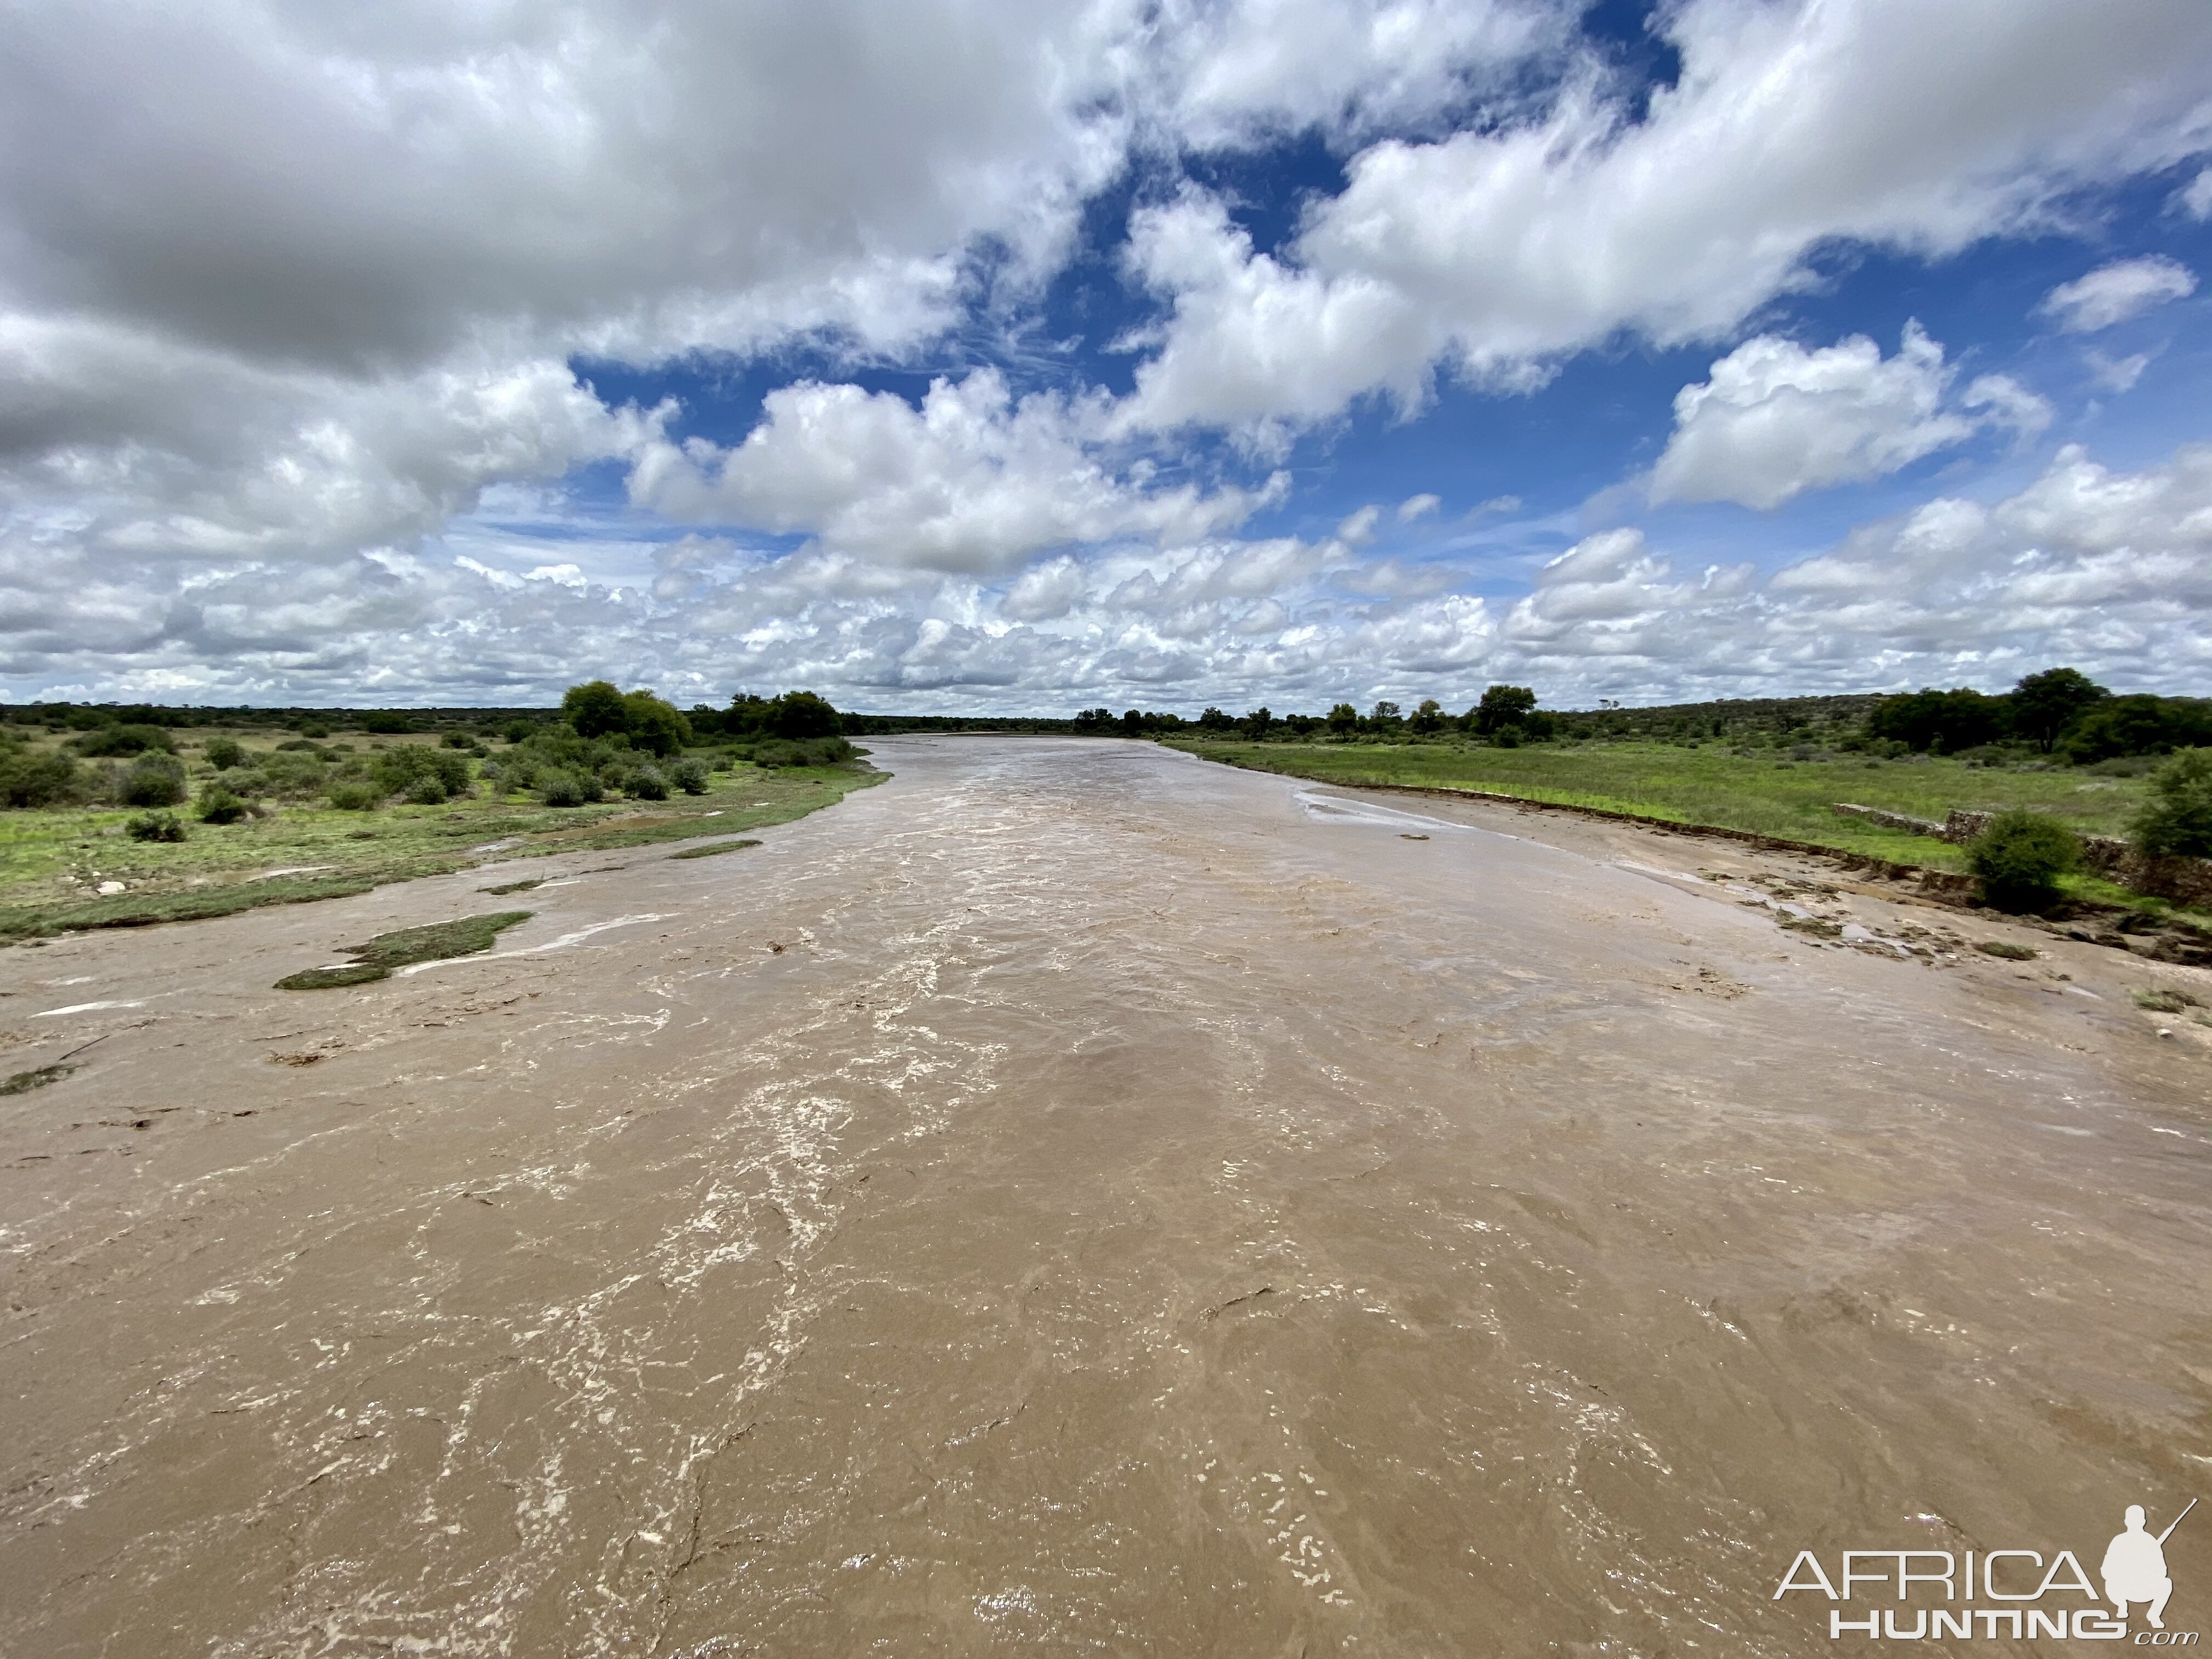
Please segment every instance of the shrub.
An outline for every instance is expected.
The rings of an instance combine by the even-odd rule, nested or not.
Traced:
[[[317,721],[312,721],[297,727],[301,736],[308,739],[319,741],[328,738],[331,735],[331,728],[325,724]]]
[[[187,838],[187,829],[175,813],[167,811],[150,811],[136,816],[126,821],[126,832],[132,840],[154,842],[181,842]]]
[[[331,808],[346,811],[368,811],[376,807],[383,797],[382,792],[368,781],[356,779],[339,781],[329,787],[326,796]]]
[[[2181,750],[2151,775],[2151,796],[2130,825],[2132,837],[2142,850],[2152,854],[2212,857],[2212,749],[2198,747]]]
[[[2021,809],[1999,813],[1967,848],[1966,860],[1970,871],[1981,880],[1985,897],[1997,908],[2017,913],[2046,908],[2058,896],[2058,878],[2080,866],[2082,848],[2075,833],[2055,817]]]
[[[172,806],[183,803],[186,797],[185,773],[182,763],[172,755],[156,753],[142,754],[124,775],[118,791],[124,805],[152,807]]]
[[[699,795],[707,793],[710,774],[708,763],[696,757],[687,757],[677,762],[669,772],[673,783],[686,794]]]
[[[851,744],[841,737],[822,737],[801,742],[771,740],[757,744],[752,755],[753,763],[765,769],[795,767],[825,766],[854,758],[855,752]]]
[[[426,775],[418,778],[407,787],[404,795],[405,801],[416,805],[434,805],[445,804],[450,798],[442,781],[437,776]]]
[[[197,814],[202,822],[217,824],[228,824],[235,822],[246,814],[247,804],[226,788],[219,786],[202,791]]]
[[[308,799],[324,791],[327,775],[322,759],[314,754],[276,753],[263,757],[252,769],[240,770],[225,781],[233,790],[239,793],[265,793],[296,799]]]
[[[67,754],[0,755],[0,803],[13,808],[38,808],[56,805],[76,797],[80,787],[80,768]]]
[[[644,767],[631,774],[625,783],[626,793],[635,798],[651,800],[664,800],[669,798],[670,789],[666,778],[657,769]]]
[[[168,733],[158,726],[134,724],[107,726],[79,740],[77,746],[80,752],[88,757],[124,757],[152,751],[169,754],[174,748]]]
[[[530,738],[537,728],[533,723],[524,720],[516,720],[507,724],[501,733],[509,744],[520,744]]]
[[[459,750],[469,750],[474,747],[475,740],[472,735],[465,732],[447,732],[441,738],[441,745],[447,748]]]
[[[441,793],[436,799],[441,801],[466,790],[471,775],[468,757],[456,751],[424,745],[407,745],[385,750],[370,762],[370,776],[387,793],[404,793],[413,800],[416,790],[427,781],[434,782]]]
[[[374,711],[362,716],[359,722],[362,729],[368,732],[392,735],[406,734],[416,729],[414,720],[408,714],[397,711]]]
[[[597,779],[572,772],[557,770],[540,775],[538,786],[538,799],[545,805],[556,807],[574,807],[600,800],[604,792]]]
[[[245,751],[238,741],[228,737],[211,738],[205,745],[204,753],[209,763],[219,771],[228,770],[240,764],[245,757]]]

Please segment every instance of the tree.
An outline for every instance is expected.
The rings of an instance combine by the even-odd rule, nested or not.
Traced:
[[[769,704],[764,725],[775,737],[793,741],[842,735],[843,720],[838,711],[826,700],[810,691],[799,690],[786,692]]]
[[[2151,775],[2152,794],[2130,826],[2137,846],[2148,854],[2212,857],[2212,748],[2191,748],[2180,750]]]
[[[1486,689],[1476,707],[1470,713],[1477,733],[1490,736],[1507,727],[1519,728],[1528,724],[1535,709],[1538,697],[1532,689],[1498,684]]]
[[[2212,702],[2186,698],[2162,698],[2147,694],[2102,698],[2076,719],[2066,737],[2065,748],[2070,759],[2085,763],[2126,756],[2159,754],[2194,746],[2212,746]]]
[[[1871,737],[1904,743],[1910,749],[1921,752],[1938,746],[1951,753],[1985,744],[2001,733],[2006,708],[2004,702],[1966,687],[1947,691],[1927,687],[1917,692],[1885,697],[1868,717],[1868,731]]]
[[[1340,702],[1332,707],[1327,718],[1327,723],[1332,733],[1340,737],[1349,735],[1357,730],[1359,721],[1359,716],[1356,707],[1347,702]]]
[[[573,686],[564,694],[561,713],[578,735],[587,738],[603,737],[626,730],[627,712],[621,691],[609,681],[598,680]]]
[[[633,747],[661,757],[679,752],[691,739],[690,727],[682,713],[648,690],[640,690],[625,694],[622,699],[625,729]]]
[[[1425,735],[1431,734],[1441,729],[1444,722],[1440,704],[1434,699],[1426,699],[1420,703],[1408,722],[1409,729],[1417,734]]]
[[[1374,706],[1369,717],[1371,723],[1377,729],[1387,730],[1395,727],[1401,723],[1401,710],[1395,702],[1379,701]]]
[[[1209,732],[1224,732],[1233,729],[1236,724],[1235,720],[1217,707],[1209,706],[1202,712],[1196,723],[1200,730]]]
[[[1274,723],[1274,717],[1268,708],[1262,706],[1249,712],[1243,718],[1242,725],[1246,732],[1255,739],[1263,738]]]
[[[2109,695],[2106,690],[2071,667],[2060,667],[2023,677],[2008,698],[2014,729],[2032,739],[2045,753],[2051,751],[2059,736],[2079,714]]]

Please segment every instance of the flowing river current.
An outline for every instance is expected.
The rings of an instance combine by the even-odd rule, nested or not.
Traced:
[[[2212,1482],[2212,1158],[2202,1055],[2142,1028],[2121,974],[2028,982],[2008,963],[1814,946],[1690,872],[1712,854],[1668,840],[1642,866],[1478,826],[1473,814],[1228,769],[1142,744],[976,738],[876,739],[890,781],[723,858],[572,854],[532,894],[480,897],[510,865],[331,902],[0,954],[0,1020],[24,1066],[98,1037],[64,1082],[0,1102],[7,1306],[0,1366],[0,1653],[27,1659],[191,1656],[1660,1655],[1833,1653],[1825,1598],[1773,1594],[1798,1550],[2073,1548],[2090,1567],[2130,1503],[2166,1515]],[[519,904],[536,912],[489,952],[351,989],[278,994],[272,981],[374,932]],[[2212,1597],[2212,1526],[2201,1509],[2167,1544],[2179,1628]]]

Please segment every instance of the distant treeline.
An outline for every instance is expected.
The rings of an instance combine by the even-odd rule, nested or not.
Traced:
[[[1801,745],[1876,752],[2033,756],[2081,764],[2212,744],[2212,699],[2111,693],[2074,669],[2059,667],[2027,677],[2004,694],[1929,687],[1917,692],[1721,700],[1632,708],[1606,700],[1595,709],[1544,710],[1532,688],[1494,684],[1464,712],[1453,713],[1431,698],[1407,709],[1385,700],[1365,710],[1340,702],[1323,713],[1275,713],[1264,705],[1237,715],[1210,706],[1194,720],[1168,711],[1092,708],[1067,717],[885,714],[839,710],[811,691],[791,691],[772,698],[741,692],[722,707],[698,703],[684,712],[647,690],[623,692],[605,681],[572,689],[561,708],[318,708],[46,702],[0,706],[0,724],[93,734],[105,728],[281,728],[315,740],[349,731],[377,735],[474,733],[520,741],[539,727],[569,727],[598,738],[624,734],[631,745],[665,755],[679,749],[925,732],[1024,733],[1132,738],[1182,735],[1261,741],[1482,741],[1505,746],[1559,739]]]

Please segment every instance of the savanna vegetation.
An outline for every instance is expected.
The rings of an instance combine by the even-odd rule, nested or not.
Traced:
[[[2126,836],[2149,853],[2212,855],[2212,700],[2112,695],[2074,669],[2058,668],[2026,677],[2004,695],[1931,688],[1911,694],[1728,701],[1638,709],[1542,710],[1530,688],[1496,685],[1458,714],[1427,700],[1408,713],[1395,703],[1278,716],[1264,707],[1237,717],[1211,708],[1194,721],[1091,710],[1076,723],[1102,734],[1156,736],[1217,760],[1330,781],[1464,788],[1772,836],[1904,863],[1979,874],[1993,901],[2029,908],[2065,893],[2141,902],[2082,866],[2080,836]],[[2006,814],[1972,847],[1833,811],[1840,801],[1940,823],[1954,809]]]
[[[245,711],[30,705],[0,714],[0,938],[3,941],[78,927],[135,925],[356,892],[380,884],[543,853],[620,848],[731,834],[805,815],[880,778],[842,732],[844,715],[811,692],[735,699],[727,708],[680,711],[651,692],[595,682],[571,689],[559,711]]]

